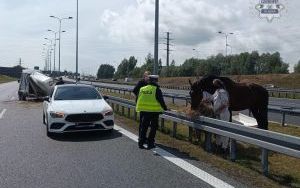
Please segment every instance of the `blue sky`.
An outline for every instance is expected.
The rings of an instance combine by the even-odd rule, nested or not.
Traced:
[[[208,1],[200,0],[160,0],[160,33],[161,43],[159,55],[164,62],[166,56],[164,43],[165,32],[169,31],[174,39],[171,56],[177,64],[181,64],[188,57],[199,57],[203,58],[218,53],[225,53],[225,37],[216,33],[218,30],[235,33],[228,38],[232,49],[229,48],[228,52],[236,53],[255,50],[262,52],[271,52],[279,51],[282,55],[284,61],[290,64],[290,70],[300,58],[300,15],[299,10],[300,2],[296,0],[280,1],[285,7],[280,18],[269,23],[266,19],[261,19],[254,7],[260,1],[256,0],[212,0]],[[79,0],[79,73],[94,74],[101,63],[107,63],[117,66],[122,59],[133,55],[137,57],[140,65],[149,51],[153,55],[154,21],[154,0],[113,0],[107,1],[91,0],[85,1]],[[44,67],[44,57],[42,57],[43,43],[48,42],[43,37],[54,38],[53,34],[46,29],[58,30],[58,22],[48,16],[53,15],[61,17],[76,16],[76,0],[0,0],[0,66],[11,66],[16,65],[19,58],[21,57],[25,66],[31,68],[36,65]],[[75,19],[63,21],[63,29],[67,32],[62,34],[62,43],[61,54],[62,70],[75,71]],[[198,51],[193,51],[194,47]]]

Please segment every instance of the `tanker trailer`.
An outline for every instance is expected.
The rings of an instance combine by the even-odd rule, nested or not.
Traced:
[[[54,86],[54,82],[52,78],[45,75],[36,70],[30,70],[26,69],[28,70],[23,70],[20,80],[19,90],[18,92],[19,100],[26,100],[26,98],[31,98],[40,99],[49,96]]]

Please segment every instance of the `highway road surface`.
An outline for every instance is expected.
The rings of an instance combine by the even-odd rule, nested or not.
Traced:
[[[300,109],[300,100],[294,99],[274,98],[270,97],[269,100],[269,104],[275,106],[291,107],[295,108]],[[286,115],[286,119],[285,120],[286,124],[300,126],[300,117]],[[104,86],[120,88],[124,88],[133,89],[133,86],[117,84],[103,83],[95,83],[94,81],[93,85],[100,86]],[[168,93],[183,95],[189,95],[189,91],[185,90],[180,90],[168,89],[162,88],[162,91]],[[282,115],[277,113],[269,113],[268,116],[269,121],[278,122],[276,123],[281,123],[282,117]],[[181,100],[175,100],[176,104],[183,105],[185,105],[185,101]],[[250,111],[246,110],[241,112],[245,114],[249,116],[249,112]],[[171,98],[165,98],[166,102],[171,102]],[[81,82],[84,83],[91,84],[91,82],[83,81]]]
[[[152,150],[142,150],[138,149],[136,141],[137,137],[125,130],[117,126],[112,134],[106,133],[99,133],[71,134],[49,138],[46,135],[45,127],[42,123],[42,106],[41,102],[21,102],[17,100],[17,89],[18,85],[15,81],[10,83],[0,84],[0,147],[1,151],[0,164],[0,188],[26,187],[31,188],[51,187],[55,188],[60,187],[70,187],[74,188],[91,187],[182,187],[244,187],[246,186],[229,177],[225,174],[207,165],[192,159],[182,159],[178,157],[176,152],[170,151],[168,152],[160,148]]]

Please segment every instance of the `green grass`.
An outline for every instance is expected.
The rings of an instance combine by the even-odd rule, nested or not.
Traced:
[[[17,79],[13,78],[3,75],[0,75],[0,83],[4,83],[14,81]]]

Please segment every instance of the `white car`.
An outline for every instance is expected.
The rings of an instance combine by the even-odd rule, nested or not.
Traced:
[[[50,97],[48,101],[44,101],[43,106],[43,122],[47,127],[47,136],[50,136],[54,133],[76,132],[83,131],[110,130],[108,131],[112,132],[114,125],[114,119],[113,110],[96,89],[95,87],[87,85],[79,84],[69,84],[65,85],[59,85],[55,86],[53,93]]]

